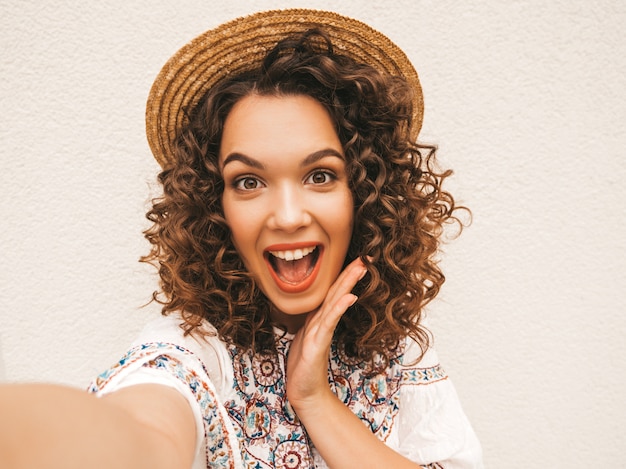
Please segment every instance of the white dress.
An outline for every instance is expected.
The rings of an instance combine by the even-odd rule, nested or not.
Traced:
[[[278,339],[278,354],[269,356],[254,355],[224,343],[216,336],[204,338],[183,334],[180,318],[175,314],[153,320],[146,326],[125,356],[113,367],[99,375],[90,385],[89,391],[101,395],[138,383],[158,383],[173,387],[180,391],[190,403],[196,420],[198,438],[193,469],[216,468],[253,468],[258,469],[281,468],[327,468],[326,464],[312,444],[285,396],[285,368],[286,358],[293,336],[287,335]],[[434,350],[430,349],[418,364],[413,363],[420,350],[418,345],[408,339],[385,373],[367,378],[356,364],[333,346],[331,350],[329,364],[329,384],[334,392],[371,430],[377,437],[399,453],[428,468],[462,469],[483,468],[480,444],[463,411],[452,383],[440,365]]]

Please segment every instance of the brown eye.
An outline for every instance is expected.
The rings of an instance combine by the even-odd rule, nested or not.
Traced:
[[[325,184],[329,182],[334,179],[334,176],[330,173],[326,171],[316,171],[307,178],[307,182],[313,184]]]
[[[261,187],[261,183],[258,179],[251,177],[246,177],[238,179],[235,183],[235,187],[240,190],[244,190],[244,191],[257,189],[257,188]]]

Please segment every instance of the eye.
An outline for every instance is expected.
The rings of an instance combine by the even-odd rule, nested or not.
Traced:
[[[335,175],[329,171],[323,170],[316,170],[308,176],[305,182],[317,185],[326,184],[336,179]]]
[[[244,191],[248,191],[260,188],[262,184],[256,177],[246,176],[235,180],[233,185],[236,189]]]

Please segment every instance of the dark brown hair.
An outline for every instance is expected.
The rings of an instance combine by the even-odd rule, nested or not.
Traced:
[[[275,351],[275,336],[269,314],[271,305],[247,272],[232,242],[221,204],[223,182],[218,165],[219,146],[225,119],[235,103],[249,94],[270,95],[307,95],[319,101],[331,115],[346,156],[347,172],[355,206],[353,233],[346,264],[357,257],[363,258],[370,275],[354,289],[360,300],[345,313],[335,332],[335,339],[348,355],[382,367],[386,364],[402,338],[410,334],[426,350],[430,337],[420,323],[424,306],[438,294],[445,279],[435,260],[445,222],[457,221],[454,198],[440,187],[450,171],[436,171],[435,147],[415,144],[410,139],[413,91],[402,78],[382,74],[373,68],[336,53],[324,32],[316,29],[282,41],[269,53],[259,69],[222,81],[212,88],[195,108],[188,111],[189,121],[177,139],[174,162],[159,174],[164,194],[154,201],[147,217],[154,225],[144,233],[153,250],[141,260],[158,264],[163,296],[155,291],[153,298],[163,304],[162,313],[181,311],[187,332],[197,329],[206,318],[224,341],[258,352]]]

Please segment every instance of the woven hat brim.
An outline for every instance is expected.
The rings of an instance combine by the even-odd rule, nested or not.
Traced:
[[[186,116],[184,110],[194,106],[213,85],[228,75],[234,75],[257,68],[265,56],[279,41],[287,36],[316,27],[322,27],[329,35],[336,52],[351,57],[361,63],[369,64],[384,73],[404,77],[414,90],[413,105],[413,119],[410,133],[413,140],[417,139],[423,118],[423,96],[417,72],[403,51],[387,37],[362,22],[333,12],[304,9],[287,9],[261,12],[232,20],[202,34],[184,46],[169,59],[155,79],[148,97],[146,112],[146,131],[149,144],[155,158],[161,166],[165,166],[173,157],[173,143],[185,123]]]

